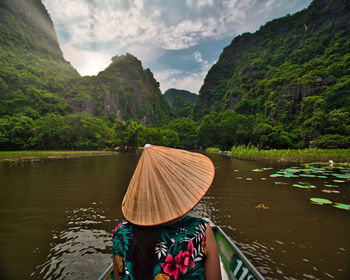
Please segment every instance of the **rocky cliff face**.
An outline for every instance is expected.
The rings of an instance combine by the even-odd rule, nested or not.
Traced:
[[[160,91],[158,83],[149,69],[144,70],[140,61],[130,54],[114,57],[109,67],[95,76],[80,77],[78,73],[63,57],[52,21],[46,9],[40,0],[2,0],[0,4],[0,103],[0,116],[17,113],[22,114],[35,118],[50,113],[56,113],[63,114],[81,112],[86,112],[96,116],[107,116],[112,119],[117,118],[123,120],[132,118],[146,124],[160,124],[168,119],[169,111],[169,105]]]
[[[211,111],[223,111],[227,109],[233,109],[238,113],[278,123],[286,126],[290,130],[293,126],[298,127],[319,110],[326,116],[334,110],[348,111],[350,104],[349,95],[345,92],[349,92],[350,59],[349,55],[350,43],[350,2],[346,0],[314,0],[308,8],[291,16],[287,16],[270,22],[253,34],[246,33],[236,37],[229,46],[225,48],[216,64],[210,69],[200,90],[194,112],[195,118],[199,119]],[[313,105],[309,105],[312,99]]]
[[[76,82],[72,88],[66,95],[73,109],[73,112],[87,112],[96,116],[107,116],[124,120],[132,118],[144,124],[159,124],[168,119],[170,108],[165,98],[161,93],[159,88],[159,84],[154,78],[152,72],[148,69],[144,70],[140,61],[129,53],[123,56],[117,56],[112,59],[112,63],[103,71],[96,76],[84,77]]]

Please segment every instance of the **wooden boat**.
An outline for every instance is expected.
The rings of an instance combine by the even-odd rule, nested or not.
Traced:
[[[234,243],[229,236],[227,236],[220,226],[215,225],[210,219],[206,219],[209,223],[213,230],[220,254],[221,270],[223,280],[264,280],[264,278],[241,251]],[[105,280],[110,279],[113,272],[113,264],[111,264],[99,278],[99,280]]]

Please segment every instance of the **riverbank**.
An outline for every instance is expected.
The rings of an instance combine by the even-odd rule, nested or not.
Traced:
[[[77,157],[92,156],[111,155],[116,153],[112,151],[0,151],[0,163],[9,162],[14,162],[35,161],[39,161],[45,159],[53,159],[68,158]]]
[[[232,157],[239,159],[254,160],[268,160],[291,161],[298,161],[305,162],[316,161],[327,162],[331,160],[335,162],[350,162],[350,149],[321,149],[313,148],[293,150],[294,149],[284,149],[278,150],[274,149],[270,150],[261,150],[256,147],[234,146],[230,151],[220,152],[224,155]],[[214,150],[209,148],[205,150],[208,152],[218,152],[217,149]]]

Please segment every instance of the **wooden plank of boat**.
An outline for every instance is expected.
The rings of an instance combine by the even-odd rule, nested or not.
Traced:
[[[225,233],[220,227],[216,225],[209,219],[204,219],[208,221],[213,230],[218,247],[220,256],[221,270],[223,280],[264,280],[264,277],[260,273],[251,263],[246,257],[234,243]],[[97,280],[105,280],[110,279],[113,272],[113,264],[110,264],[109,266],[102,274]]]

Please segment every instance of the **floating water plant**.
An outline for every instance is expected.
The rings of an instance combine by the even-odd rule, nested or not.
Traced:
[[[333,206],[340,209],[346,210],[350,210],[350,206],[349,204],[335,203]]]
[[[327,199],[319,198],[310,198],[311,202],[311,203],[319,205],[330,204],[334,203],[333,202]]]
[[[310,174],[299,174],[299,176],[304,177],[316,177],[316,175]]]
[[[268,176],[272,177],[283,177],[283,175],[281,174],[272,174]]]
[[[254,169],[251,171],[258,172],[262,172],[263,170],[264,169],[260,169],[256,168],[258,169]]]
[[[321,192],[328,193],[337,193],[337,194],[341,192],[337,190],[330,190],[324,189],[320,191],[323,191]]]
[[[259,179],[263,180],[266,180],[268,178],[263,177]]]
[[[253,178],[248,178],[250,177],[246,178],[246,180],[251,181],[252,179]]]
[[[281,182],[275,181],[277,182],[273,182],[277,185],[284,185],[289,184],[285,182]]]
[[[262,169],[265,170],[263,171],[274,169],[271,167],[267,167]]]
[[[324,189],[320,191],[323,191],[321,192],[328,193],[333,193],[331,192],[333,191]]]
[[[308,182],[298,182],[298,184],[293,184],[294,187],[303,188],[316,188],[316,186],[312,185]]]
[[[333,180],[333,182],[340,183],[344,183],[346,181],[342,180]]]
[[[324,186],[327,187],[336,188],[339,186],[335,185],[325,184]]]

